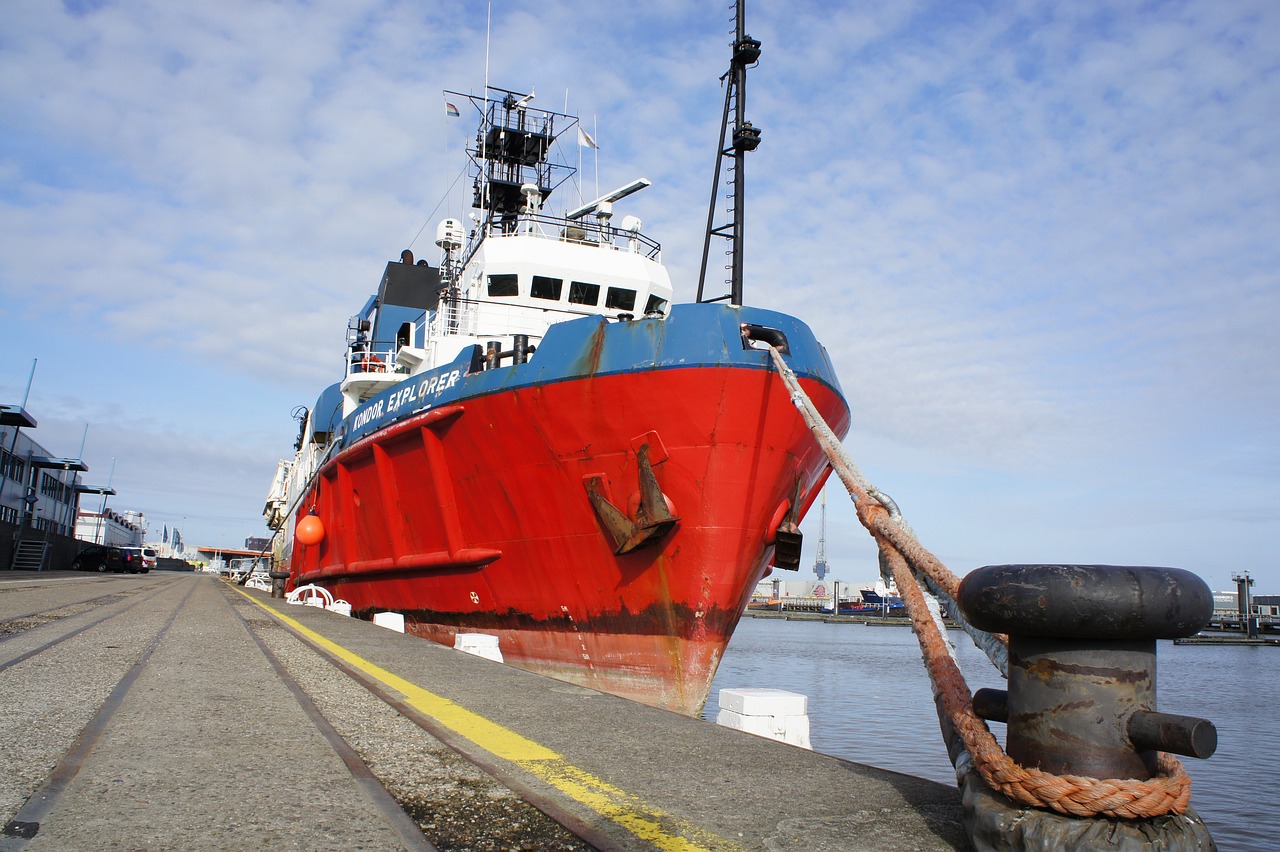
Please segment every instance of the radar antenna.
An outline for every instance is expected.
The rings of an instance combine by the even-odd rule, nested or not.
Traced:
[[[733,306],[743,304],[743,253],[745,182],[744,162],[746,153],[754,150],[760,143],[760,129],[745,120],[747,68],[758,61],[761,50],[761,42],[745,34],[745,0],[736,0],[736,33],[730,67],[721,80],[727,80],[720,139],[720,150],[716,161],[698,289],[697,302],[713,302],[728,299]],[[725,253],[730,256],[729,293],[715,298],[704,298],[704,286],[712,236],[720,236],[729,240],[731,246]],[[726,160],[730,161],[725,191],[733,221],[720,226],[714,226],[717,199],[720,193],[720,178],[722,166]],[[731,137],[729,133],[729,117],[732,110],[734,117]]]
[[[626,197],[651,185],[651,181],[645,178],[639,178],[589,202],[576,208],[566,214],[566,218],[572,220],[577,219],[594,212],[598,218],[608,219],[612,212],[612,203]]]

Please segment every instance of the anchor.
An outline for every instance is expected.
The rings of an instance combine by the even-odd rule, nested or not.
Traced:
[[[673,527],[679,518],[672,515],[657,481],[648,457],[649,445],[644,443],[637,451],[640,488],[640,502],[634,519],[612,504],[602,493],[603,482],[601,476],[593,476],[586,480],[587,494],[598,519],[614,541],[614,555],[622,555],[654,543]]]

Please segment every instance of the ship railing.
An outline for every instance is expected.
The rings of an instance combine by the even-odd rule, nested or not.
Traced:
[[[284,511],[283,516],[287,518],[293,515],[307,492],[306,486],[331,455],[339,446],[339,442],[331,441],[322,447],[313,442],[309,442],[299,451],[289,472],[287,492],[288,507]]]
[[[431,316],[427,326],[428,341],[451,336],[490,338],[505,338],[520,334],[540,339],[551,324],[580,317],[595,316],[618,316],[629,313],[623,310],[607,314],[597,310],[571,308],[560,303],[530,304],[526,301],[462,298],[442,301]]]
[[[518,334],[540,339],[552,321],[579,315],[592,315],[592,312],[534,309],[524,304],[481,299],[454,299],[439,305],[428,327],[428,336],[432,339],[449,336],[506,338]]]
[[[388,345],[366,345],[350,349],[347,354],[346,376],[364,374],[383,374],[396,372],[396,347]]]
[[[611,222],[590,221],[585,218],[573,220],[541,213],[522,213],[512,217],[493,219],[488,230],[488,239],[516,236],[529,236],[610,250],[640,254],[656,262],[661,262],[661,246],[657,241],[639,232],[616,227]]]

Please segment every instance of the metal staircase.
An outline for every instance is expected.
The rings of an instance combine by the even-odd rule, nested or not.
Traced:
[[[48,544],[44,540],[18,540],[10,567],[12,570],[31,571],[39,571],[44,570],[48,549]]]

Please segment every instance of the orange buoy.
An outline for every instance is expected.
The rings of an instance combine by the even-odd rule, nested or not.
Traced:
[[[298,522],[295,533],[296,538],[299,543],[309,546],[318,544],[324,539],[325,533],[324,525],[313,507],[307,516]]]

